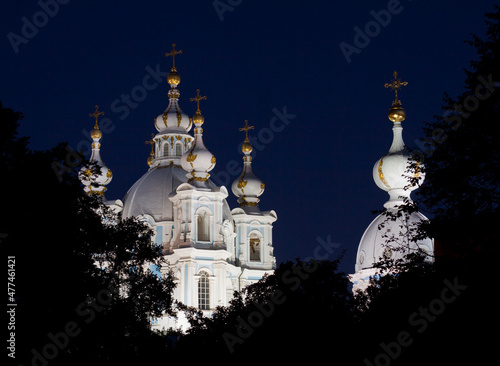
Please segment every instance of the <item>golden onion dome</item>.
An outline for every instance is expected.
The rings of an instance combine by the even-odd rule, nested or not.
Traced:
[[[147,159],[147,163],[150,167],[152,165],[154,158],[154,156],[150,155]]]
[[[204,123],[204,118],[202,114],[200,113],[196,113],[193,117],[192,119],[194,124],[198,124],[200,125]]]
[[[400,122],[404,121],[406,116],[405,111],[405,109],[399,105],[400,106],[395,106],[389,109],[388,118],[393,122]]]
[[[248,142],[244,142],[242,145],[241,149],[244,154],[248,154],[252,152],[253,150],[253,146]]]
[[[168,83],[171,85],[176,85],[180,84],[180,76],[176,71],[172,71],[168,74],[167,79]]]
[[[91,132],[90,135],[92,139],[101,139],[102,137],[102,133],[98,128],[94,128]]]

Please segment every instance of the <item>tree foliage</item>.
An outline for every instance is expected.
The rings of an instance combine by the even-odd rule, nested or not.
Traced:
[[[27,364],[49,362],[55,364],[102,363],[120,359],[132,360],[145,357],[159,340],[150,330],[149,318],[172,312],[172,292],[175,283],[169,273],[160,278],[149,267],[165,265],[160,249],[151,240],[152,231],[144,224],[132,219],[122,221],[99,200],[85,195],[77,176],[79,166],[72,162],[84,160],[63,143],[47,151],[32,151],[28,149],[28,139],[18,136],[17,131],[22,114],[0,106],[0,166],[6,174],[0,182],[3,197],[0,221],[0,232],[8,255],[16,257],[15,299],[17,314],[16,330],[18,360]],[[60,177],[52,167],[64,165],[63,173]]]
[[[191,355],[192,359],[216,357],[220,360],[237,361],[250,355],[262,354],[262,358],[268,362],[295,362],[299,359],[314,360],[329,356],[332,349],[340,349],[347,354],[351,343],[350,331],[352,330],[351,304],[352,300],[347,276],[338,270],[339,261],[318,261],[312,260],[305,262],[297,259],[296,263],[290,262],[282,263],[272,274],[234,294],[234,298],[227,307],[218,307],[210,317],[194,312],[190,315],[191,327],[186,335],[181,337],[175,353],[179,358],[195,347],[199,353]]]
[[[480,250],[495,250],[499,239],[496,227],[499,221],[500,187],[500,127],[498,120],[500,108],[500,12],[497,5],[494,12],[486,14],[487,31],[484,41],[474,34],[468,43],[477,50],[477,59],[471,62],[469,69],[465,70],[466,75],[463,93],[454,98],[445,93],[443,114],[434,117],[434,121],[427,124],[425,129],[428,145],[425,151],[416,151],[421,155],[425,155],[425,165],[426,181],[417,193],[417,200],[421,206],[432,214],[432,221],[423,227],[424,231],[432,237],[436,238],[448,253],[452,253],[463,258]]]

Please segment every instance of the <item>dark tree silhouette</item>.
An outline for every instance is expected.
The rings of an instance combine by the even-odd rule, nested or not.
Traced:
[[[162,338],[150,333],[149,317],[172,311],[172,292],[175,283],[169,273],[160,279],[150,269],[150,265],[162,266],[161,249],[155,246],[150,239],[152,232],[143,224],[132,219],[121,221],[99,201],[84,194],[76,175],[83,158],[63,143],[48,151],[30,151],[27,146],[28,139],[18,137],[17,130],[22,115],[2,106],[0,110],[0,166],[5,174],[0,182],[2,201],[0,224],[1,239],[8,256],[15,256],[16,264],[15,291],[16,313],[16,360],[27,365],[102,363],[146,360],[149,355],[160,355],[165,346]]]
[[[500,201],[500,127],[498,121],[500,112],[500,15],[499,7],[495,6],[495,12],[486,14],[487,31],[485,41],[474,35],[468,43],[477,50],[478,59],[472,61],[466,73],[464,92],[455,99],[445,94],[443,114],[435,117],[433,122],[427,124],[425,130],[427,146],[426,151],[416,151],[420,156],[425,155],[426,182],[417,193],[417,200],[422,207],[432,215],[431,223],[423,227],[424,232],[437,239],[437,254],[465,259],[465,263],[470,263],[472,257],[479,253],[484,254],[482,260],[490,258],[498,246],[499,239],[497,226],[500,221],[499,207]]]
[[[332,350],[338,350],[337,359],[344,359],[350,355],[352,323],[351,310],[351,295],[348,289],[348,278],[338,270],[338,261],[305,261],[298,260],[294,263],[290,262],[282,263],[273,274],[235,294],[234,298],[227,307],[218,307],[211,317],[204,317],[199,313],[193,312],[191,319],[191,327],[186,336],[181,336],[174,354],[178,360],[189,354],[191,360],[200,360],[215,357],[219,360],[236,361],[259,354],[266,363],[277,362],[283,363],[304,360],[308,362],[319,362],[326,357],[331,357]],[[197,353],[189,352],[196,347]]]

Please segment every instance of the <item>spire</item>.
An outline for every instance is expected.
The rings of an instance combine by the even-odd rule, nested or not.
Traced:
[[[250,155],[253,149],[248,137],[248,131],[255,128],[252,126],[248,126],[248,121],[245,119],[245,126],[239,129],[240,132],[245,130],[245,139],[242,145],[241,149],[244,155],[243,159],[244,165],[242,173],[232,184],[232,191],[235,196],[238,197],[238,201],[241,207],[258,207],[259,197],[264,192],[265,184],[258,178],[254,175],[252,168],[252,158]]]
[[[197,88],[197,94],[194,98],[190,98],[190,101],[197,101],[197,110],[192,120],[195,125],[194,134],[194,142],[190,150],[186,151],[181,158],[181,167],[189,173],[185,176],[189,177],[189,183],[206,182],[210,176],[209,172],[215,167],[216,159],[214,155],[206,149],[203,140],[203,130],[201,127],[204,122],[204,118],[199,107],[199,101],[208,99],[204,96],[200,96],[200,90]]]
[[[408,150],[404,143],[402,135],[402,122],[406,117],[404,108],[401,106],[401,102],[398,98],[398,91],[403,86],[409,85],[407,81],[401,82],[396,71],[393,73],[394,79],[391,83],[386,83],[384,87],[393,89],[395,93],[395,98],[389,111],[388,117],[393,123],[393,140],[389,152],[375,163],[373,170],[373,178],[378,187],[388,192],[391,199],[383,205],[384,207],[391,208],[403,204],[405,199],[411,200],[410,196],[411,192],[417,188],[417,184],[411,184],[412,178],[418,178],[420,185],[423,181],[424,177],[420,170],[418,162],[415,169],[410,169],[413,162]]]
[[[173,64],[171,71],[166,78],[171,88],[168,93],[169,103],[163,114],[161,114],[155,118],[155,126],[159,133],[168,133],[172,132],[177,133],[188,133],[192,126],[190,118],[183,112],[179,106],[178,100],[179,102],[180,93],[177,87],[180,83],[181,79],[175,65],[175,56],[183,53],[183,50],[178,51],[175,49],[176,45],[172,44],[172,51],[165,54],[166,58],[172,56]]]
[[[79,173],[79,179],[84,185],[84,191],[89,195],[104,196],[104,192],[106,191],[106,185],[110,183],[112,179],[112,172],[103,162],[100,155],[100,140],[102,137],[102,133],[99,129],[98,122],[99,115],[104,115],[104,112],[99,111],[99,107],[97,104],[93,113],[88,115],[95,118],[95,123],[94,128],[91,132],[90,135],[93,140],[92,147],[92,153],[89,162],[83,166]]]

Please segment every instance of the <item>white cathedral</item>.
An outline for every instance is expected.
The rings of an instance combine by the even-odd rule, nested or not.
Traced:
[[[152,148],[147,164],[149,168],[128,191],[122,200],[107,200],[104,195],[107,185],[112,179],[112,172],[103,162],[100,156],[100,141],[102,134],[98,125],[99,108],[92,114],[96,120],[91,136],[93,140],[89,164],[98,164],[101,174],[94,174],[87,165],[82,168],[79,175],[87,194],[98,196],[123,219],[132,217],[147,223],[154,231],[153,241],[161,247],[168,265],[162,271],[173,271],[177,285],[174,291],[174,299],[186,305],[198,309],[208,316],[218,305],[227,306],[234,293],[259,280],[266,274],[272,274],[277,265],[273,252],[272,228],[277,218],[275,211],[261,211],[258,203],[266,185],[253,174],[251,153],[253,149],[248,137],[248,130],[254,127],[246,125],[239,131],[245,131],[246,136],[241,148],[244,155],[242,173],[232,184],[232,192],[238,199],[239,207],[231,210],[226,200],[229,194],[225,186],[218,186],[211,181],[209,172],[215,167],[216,158],[204,145],[202,127],[204,120],[199,103],[206,98],[198,94],[189,100],[197,102],[197,110],[191,119],[179,106],[179,91],[180,77],[175,66],[175,56],[183,52],[175,50],[175,43],[172,50],[165,56],[172,56],[173,65],[167,79],[170,86],[168,107],[153,120],[157,132],[149,142]],[[434,251],[433,240],[428,238],[414,242],[410,240],[409,229],[427,218],[418,211],[392,221],[383,213],[374,219],[362,236],[356,256],[355,273],[350,276],[354,290],[366,288],[370,277],[377,274],[375,264],[382,259],[397,259],[419,249],[428,255],[427,261],[432,261]],[[388,192],[390,199],[384,205],[387,212],[396,213],[399,206],[410,199],[410,193],[419,186],[411,182],[414,177],[421,183],[424,178],[420,168],[409,169],[411,158],[402,138],[402,122],[407,117],[396,92],[408,82],[400,82],[395,71],[393,81],[385,86],[395,90],[396,96],[388,117],[393,123],[393,141],[388,153],[376,162],[373,169],[373,177],[378,187]],[[152,329],[184,328],[188,325],[181,316],[177,318],[152,319]],[[194,124],[194,135],[189,134]]]
[[[112,178],[111,170],[105,165],[100,156],[100,141],[102,134],[98,125],[98,109],[91,115],[97,119],[91,135],[93,141],[90,162],[100,167],[100,174],[92,174],[88,166],[84,166],[79,175],[87,194],[98,196],[123,219],[134,217],[148,224],[154,231],[153,241],[162,248],[168,267],[162,268],[163,272],[170,270],[174,275],[177,286],[174,291],[174,299],[186,305],[201,310],[208,316],[216,306],[228,304],[234,292],[261,279],[266,274],[272,274],[276,266],[273,250],[272,229],[277,217],[275,211],[261,211],[259,201],[265,187],[264,183],[253,173],[251,153],[253,149],[248,138],[248,130],[254,127],[247,124],[239,131],[245,131],[246,137],[242,145],[243,159],[243,171],[231,186],[240,206],[231,210],[226,200],[229,194],[225,186],[218,186],[211,181],[209,172],[215,167],[216,158],[204,145],[203,134],[204,117],[201,113],[199,102],[207,98],[198,94],[190,100],[198,103],[195,115],[191,118],[183,112],[179,105],[180,92],[178,88],[180,77],[175,66],[175,56],[183,52],[175,50],[175,43],[171,52],[165,55],[173,57],[173,66],[167,78],[170,88],[168,94],[169,102],[167,108],[155,118],[154,125],[157,131],[150,142],[152,149],[147,162],[149,168],[128,191],[122,200],[105,200],[104,193]],[[177,319],[166,317],[152,320],[152,327],[158,329],[185,327],[182,316]],[[189,134],[194,124],[194,135]]]

